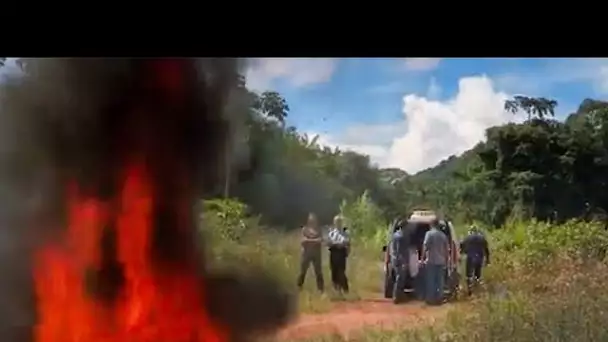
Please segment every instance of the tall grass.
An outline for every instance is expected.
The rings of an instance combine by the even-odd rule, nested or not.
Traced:
[[[204,203],[204,214],[201,218],[206,236],[212,249],[210,255],[216,267],[238,267],[241,271],[249,265],[257,265],[274,274],[289,289],[297,294],[296,279],[300,270],[300,255],[301,251],[299,229],[289,231],[285,229],[277,230],[260,226],[259,218],[250,216],[244,204],[231,200],[211,200]],[[330,310],[333,303],[344,301],[355,301],[380,291],[383,278],[381,246],[385,238],[387,224],[382,219],[379,211],[365,194],[359,199],[351,203],[346,202],[341,206],[341,210],[353,238],[351,255],[347,263],[347,270],[351,291],[347,296],[332,292],[327,249],[323,251],[323,270],[326,292],[322,295],[317,292],[312,266],[308,271],[304,288],[298,295],[299,312],[314,313]]]

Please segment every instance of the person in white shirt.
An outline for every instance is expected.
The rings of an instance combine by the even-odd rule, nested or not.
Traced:
[[[333,225],[330,229],[328,235],[328,244],[330,256],[330,267],[332,282],[335,289],[341,292],[348,293],[349,289],[348,280],[346,274],[346,264],[350,249],[350,237],[347,231],[347,228],[343,226],[343,222],[342,217],[338,215],[334,218]]]

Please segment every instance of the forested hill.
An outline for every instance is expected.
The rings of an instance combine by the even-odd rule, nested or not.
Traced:
[[[426,203],[462,220],[468,221],[475,220],[500,225],[510,216],[560,221],[577,217],[603,217],[608,207],[608,102],[586,99],[580,105],[577,111],[571,114],[562,122],[554,119],[553,114],[558,103],[552,100],[517,97],[505,104],[506,110],[527,112],[528,118],[524,123],[518,124],[513,123],[487,129],[487,141],[458,156],[451,156],[436,166],[408,177],[404,185],[409,195],[408,203]]]

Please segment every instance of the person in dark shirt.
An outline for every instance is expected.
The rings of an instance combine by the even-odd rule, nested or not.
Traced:
[[[484,261],[486,265],[490,263],[490,255],[488,243],[483,233],[480,232],[476,226],[471,226],[468,236],[461,242],[460,250],[461,248],[461,253],[466,255],[466,271],[467,283],[469,290],[470,295],[470,289],[473,279],[477,280],[481,279]]]
[[[297,280],[297,286],[301,289],[304,283],[306,274],[311,264],[313,265],[316,281],[317,288],[320,292],[324,292],[324,282],[321,264],[322,258],[322,254],[321,252],[323,239],[321,229],[318,225],[318,222],[315,214],[311,213],[308,217],[308,223],[302,228],[301,235],[301,243],[302,249],[300,269],[300,273]]]
[[[395,280],[393,290],[393,298],[394,302],[398,302],[403,298],[403,294],[409,261],[409,244],[410,236],[407,231],[405,222],[396,222],[396,226],[395,231],[391,238],[389,245],[390,266],[395,275]]]

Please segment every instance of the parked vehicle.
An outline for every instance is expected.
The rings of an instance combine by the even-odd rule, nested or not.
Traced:
[[[404,230],[404,234],[409,234],[410,248],[410,261],[407,268],[403,291],[404,295],[402,299],[407,299],[420,298],[423,294],[424,268],[421,262],[423,255],[423,245],[425,234],[431,227],[432,222],[438,219],[438,215],[433,210],[415,210],[406,219],[395,219],[388,228],[389,241],[392,236],[399,228]],[[459,255],[458,250],[459,243],[452,223],[446,220],[439,220],[443,221],[444,231],[450,242],[450,255],[448,264],[446,270],[446,288],[443,292],[447,300],[457,295],[459,288],[460,278],[457,269]],[[393,289],[395,282],[395,273],[390,266],[390,257],[387,244],[382,249],[385,255],[384,262],[384,298],[393,298]]]

